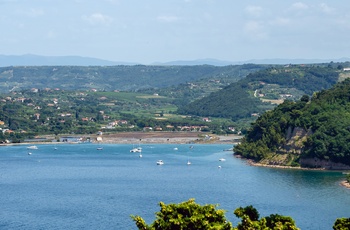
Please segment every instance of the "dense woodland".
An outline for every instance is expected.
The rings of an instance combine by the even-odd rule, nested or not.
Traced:
[[[311,158],[315,158],[328,161],[337,162],[350,165],[350,101],[350,79],[347,79],[342,82],[337,84],[329,90],[323,90],[314,94],[311,99],[305,94],[298,102],[286,101],[274,109],[263,114],[252,126],[240,145],[235,147],[235,154],[258,161],[268,157],[275,153],[284,153],[287,151],[291,156],[293,160],[290,164],[298,165],[299,159]],[[300,152],[295,152],[295,148],[289,151],[285,146],[287,142],[287,133],[288,129],[292,130],[297,127],[301,128],[309,134],[306,139],[300,143]]]
[[[119,65],[121,66],[91,66],[87,67],[83,66],[22,66],[0,67],[0,92],[5,93],[12,91],[17,91],[35,88],[41,89],[48,88],[58,88],[64,90],[88,90],[95,89],[99,91],[112,91],[116,90],[123,91],[136,91],[144,89],[156,89],[169,87],[196,81],[202,79],[220,79],[224,77],[231,80],[231,82],[244,77],[249,73],[255,71],[265,68],[265,65],[236,65],[219,67],[207,65],[191,66],[147,66],[143,65],[127,66]]]
[[[282,67],[273,67],[269,68],[249,74],[246,78],[242,79],[236,83],[230,85],[219,91],[213,93],[206,97],[179,108],[179,113],[206,116],[221,117],[230,118],[235,121],[242,118],[247,117],[255,113],[260,114],[274,107],[271,103],[262,101],[261,98],[272,99],[278,99],[283,95],[293,95],[288,99],[296,100],[300,98],[303,94],[310,95],[317,91],[330,88],[338,81],[340,70],[330,65],[324,66],[295,66],[289,65]],[[264,97],[258,97],[254,95],[255,89]],[[272,89],[268,86],[275,85]]]

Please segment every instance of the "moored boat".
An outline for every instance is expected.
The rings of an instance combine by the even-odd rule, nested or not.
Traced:
[[[38,149],[38,147],[34,145],[32,146],[28,146],[27,149],[33,149],[31,150]]]
[[[132,153],[141,153],[142,152],[142,148],[140,147],[136,147],[138,148],[134,148],[129,151]]]

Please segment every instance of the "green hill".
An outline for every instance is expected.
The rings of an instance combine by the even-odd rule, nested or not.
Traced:
[[[275,107],[275,104],[281,103],[285,99],[294,100],[298,100],[302,95],[306,94],[311,96],[313,92],[329,88],[335,84],[339,79],[340,69],[333,65],[318,65],[296,66],[290,65],[286,66],[272,67],[266,69],[251,73],[247,77],[220,90],[212,93],[208,96],[183,106],[178,109],[179,113],[201,116],[220,117],[229,118],[235,121],[244,118],[251,117],[252,114],[260,114]]]
[[[277,165],[286,165],[295,166],[299,165],[309,167],[319,167],[331,169],[350,169],[350,79],[347,79],[328,90],[323,90],[314,94],[310,100],[308,96],[304,95],[299,101],[294,102],[290,101],[286,101],[278,106],[273,110],[265,113],[253,124],[250,130],[240,144],[235,147],[235,154],[264,164]]]
[[[0,93],[6,93],[12,91],[17,91],[35,88],[41,89],[48,88],[58,88],[62,90],[88,90],[95,89],[99,91],[112,91],[116,90],[123,91],[137,91],[143,89],[155,89],[164,88],[197,81],[201,79],[216,79],[227,78],[236,80],[244,77],[249,73],[266,67],[259,65],[225,66],[221,67],[208,65],[192,66],[146,66],[142,65],[128,66],[121,66],[13,66],[0,68]]]

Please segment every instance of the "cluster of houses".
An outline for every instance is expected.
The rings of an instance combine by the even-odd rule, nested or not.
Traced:
[[[42,117],[42,107],[53,107],[54,109],[61,110],[60,106],[63,102],[56,98],[52,98],[45,102],[45,104],[36,104],[31,98],[27,98],[13,92],[13,95],[17,96],[10,96],[0,99],[0,102],[8,103],[9,102],[19,102],[24,104],[27,106],[32,107],[35,112],[29,116],[34,120],[39,121]],[[183,131],[198,132],[209,129],[209,127],[205,125],[181,126],[176,126],[169,124],[165,126],[143,127],[144,131]],[[135,128],[135,126],[131,124],[126,120],[116,120],[108,122],[105,126],[101,127],[103,129],[114,129],[118,127]],[[69,112],[64,112],[63,109],[60,113],[56,113],[57,118],[60,123],[65,123],[67,119],[71,117],[75,117],[76,115]],[[15,131],[5,128],[6,126],[5,121],[0,121],[0,130],[4,133],[11,133]],[[83,122],[95,122],[97,121],[95,117],[92,117],[80,117],[79,120]],[[104,114],[104,111],[99,111],[100,114],[106,122],[110,120],[109,116]],[[204,122],[213,122],[209,117],[203,117],[202,120]],[[77,95],[82,96],[81,100],[84,100],[85,93],[80,93]],[[39,92],[38,89],[33,88],[30,92]],[[106,97],[100,97],[99,100],[106,100]],[[159,96],[155,92],[154,96]],[[50,120],[49,116],[45,120]],[[54,90],[59,90],[58,88]]]

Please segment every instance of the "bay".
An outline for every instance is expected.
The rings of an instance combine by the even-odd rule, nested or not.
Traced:
[[[232,152],[222,150],[231,148],[231,145],[194,145],[193,149],[188,144],[175,145],[143,144],[142,158],[136,153],[130,153],[131,145],[115,144],[102,145],[88,144],[60,144],[58,145],[38,145],[38,150],[27,150],[25,145],[0,147],[0,229],[137,229],[129,215],[140,215],[150,224],[155,218],[154,213],[160,210],[158,204],[161,200],[166,203],[179,203],[194,197],[199,204],[219,204],[219,208],[226,210],[228,219],[235,225],[240,221],[232,213],[237,207],[251,205],[258,209],[261,217],[276,213],[293,217],[300,229],[331,229],[336,218],[350,216],[350,191],[338,184],[345,176],[340,172],[310,171],[266,168],[248,166],[243,160],[232,157]],[[156,160],[164,160],[164,165],[157,165]],[[218,161],[224,157],[227,161]],[[96,149],[103,146],[101,151]],[[191,165],[186,164],[189,159]]]

